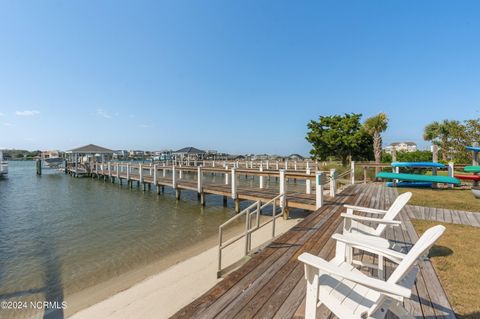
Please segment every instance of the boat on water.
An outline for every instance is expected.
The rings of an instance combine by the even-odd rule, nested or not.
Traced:
[[[8,162],[3,160],[3,153],[4,152],[0,151],[0,177],[3,177],[7,175],[8,173]]]
[[[59,157],[53,157],[49,158],[45,158],[44,160],[44,163],[48,166],[53,168],[62,165],[64,161],[64,159]]]
[[[56,168],[60,166],[64,163],[64,159],[60,156],[60,152],[58,151],[46,151],[42,153],[42,158],[45,165],[51,168]]]

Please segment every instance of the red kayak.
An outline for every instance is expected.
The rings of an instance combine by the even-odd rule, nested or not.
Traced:
[[[462,180],[467,180],[480,181],[480,175],[454,175],[454,177]]]

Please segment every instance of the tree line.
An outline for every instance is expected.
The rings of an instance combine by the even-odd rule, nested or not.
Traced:
[[[312,146],[310,153],[313,158],[323,161],[331,159],[341,160],[344,165],[350,160],[359,161],[370,161],[374,159],[376,163],[391,161],[391,156],[382,151],[382,134],[388,127],[388,116],[384,113],[380,113],[361,122],[362,114],[358,113],[347,113],[342,115],[319,116],[318,121],[312,120],[306,125],[308,129],[306,139]],[[470,152],[464,148],[480,141],[480,118],[461,121],[446,120],[439,122],[435,121],[425,126],[423,139],[439,146],[440,159],[444,162],[453,161],[457,163],[468,163],[471,159]],[[418,151],[411,154],[399,154],[399,160],[410,159],[406,161],[424,161],[432,156],[430,151]]]

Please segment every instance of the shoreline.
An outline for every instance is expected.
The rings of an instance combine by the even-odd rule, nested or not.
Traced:
[[[213,235],[193,245],[177,251],[161,258],[161,259],[126,272],[102,282],[76,292],[70,295],[65,297],[68,306],[65,310],[66,317],[70,317],[81,311],[105,300],[116,294],[129,289],[137,284],[142,282],[147,279],[166,270],[215,246],[218,240],[218,235]]]
[[[93,286],[71,296],[76,303],[76,308],[70,307],[66,309],[66,317],[74,319],[101,318],[129,318],[133,317],[150,318],[167,318],[203,294],[221,280],[216,278],[218,249],[216,235],[169,257],[170,260],[163,260],[126,274],[127,277],[140,279],[129,286],[123,282],[122,275],[99,285]],[[243,241],[241,240],[232,245],[231,251],[225,251],[221,258],[227,264],[236,261],[242,254]],[[258,230],[252,238],[252,247],[259,246],[270,239],[271,229],[268,224]],[[286,220],[278,218],[276,223],[277,237],[290,229],[303,219],[302,217],[293,218]],[[158,263],[165,264],[170,262],[170,266],[148,275],[145,268],[158,267]],[[95,296],[98,301],[101,293],[105,296],[99,302],[88,304],[88,300]],[[104,289],[95,290],[102,285]]]

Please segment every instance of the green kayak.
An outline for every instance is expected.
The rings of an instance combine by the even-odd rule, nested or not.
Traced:
[[[467,172],[476,173],[480,173],[480,166],[465,166],[464,171]]]
[[[375,176],[381,179],[394,179],[404,181],[432,182],[433,183],[442,183],[458,185],[461,183],[457,178],[447,176],[429,175],[410,174],[396,173],[385,172],[381,172]]]

